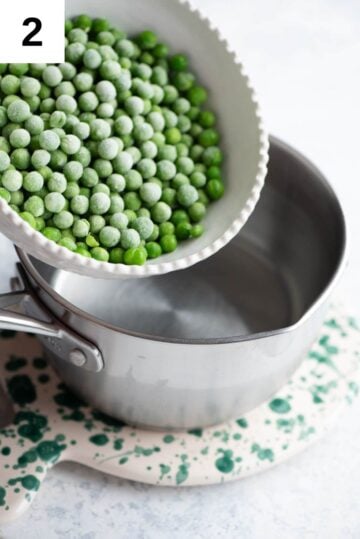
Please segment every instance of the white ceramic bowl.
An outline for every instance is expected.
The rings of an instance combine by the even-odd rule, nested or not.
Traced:
[[[110,19],[114,25],[125,30],[131,35],[146,29],[154,29],[163,41],[169,44],[174,52],[185,52],[190,56],[192,68],[202,83],[209,89],[210,106],[216,111],[222,136],[222,146],[225,153],[225,170],[226,194],[223,199],[211,205],[204,223],[206,231],[200,239],[182,243],[174,253],[164,256],[141,267],[103,263],[77,255],[47,239],[28,225],[0,199],[0,230],[25,251],[53,266],[89,276],[102,278],[141,277],[170,272],[188,267],[214,254],[235,237],[251,215],[259,198],[267,171],[268,151],[268,137],[264,130],[256,97],[241,64],[226,42],[208,20],[185,1],[170,0],[92,0],[67,0],[67,16],[74,16],[83,13]]]

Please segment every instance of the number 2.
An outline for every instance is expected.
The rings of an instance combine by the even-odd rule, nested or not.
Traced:
[[[40,32],[42,27],[42,23],[40,19],[34,17],[30,17],[26,19],[25,19],[23,23],[23,26],[29,26],[30,24],[34,24],[35,26],[31,32],[26,36],[22,43],[23,46],[42,46],[43,44],[42,40],[36,41],[32,41],[33,38]]]

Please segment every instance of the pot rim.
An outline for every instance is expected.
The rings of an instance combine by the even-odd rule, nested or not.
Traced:
[[[150,341],[172,344],[197,345],[215,345],[251,341],[268,338],[295,331],[307,322],[319,308],[328,300],[347,266],[348,258],[348,237],[346,221],[341,202],[336,192],[322,172],[306,157],[300,152],[288,144],[275,137],[271,136],[271,143],[280,148],[285,150],[313,172],[328,191],[329,195],[337,202],[339,214],[343,229],[344,239],[340,258],[334,273],[327,286],[300,319],[292,325],[278,329],[246,335],[221,338],[188,339],[174,338],[168,338],[127,330],[104,321],[75,306],[54,290],[38,272],[32,263],[28,254],[15,246],[17,254],[25,270],[44,291],[65,309],[90,322],[106,329],[132,337],[144,339]]]

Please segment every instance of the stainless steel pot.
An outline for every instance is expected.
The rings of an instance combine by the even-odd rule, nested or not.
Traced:
[[[132,424],[148,427],[181,429],[208,426],[243,414],[268,398],[288,380],[313,342],[323,321],[331,294],[345,263],[346,231],[343,213],[334,192],[319,171],[298,153],[281,142],[272,139],[269,178],[261,202],[243,232],[228,246],[212,258],[190,269],[167,275],[139,280],[96,280],[55,269],[18,250],[21,278],[26,291],[19,291],[19,281],[12,281],[16,290],[0,299],[0,326],[9,329],[24,330],[38,334],[47,355],[67,385],[79,395],[104,412]]]

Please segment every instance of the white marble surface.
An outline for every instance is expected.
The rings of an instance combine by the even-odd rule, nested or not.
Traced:
[[[343,418],[335,430],[321,442],[296,459],[263,475],[225,486],[200,489],[169,490],[149,487],[109,478],[74,465],[61,465],[50,476],[34,505],[31,513],[18,522],[3,528],[0,532],[1,539],[57,539],[61,538],[74,539],[200,538],[285,539],[347,539],[360,537],[359,501],[360,465],[360,401]],[[351,306],[352,311],[360,315],[359,299],[360,295],[360,244],[358,234],[360,227],[359,101],[360,89],[360,3],[356,0],[241,0],[193,0],[219,27],[243,58],[260,96],[269,130],[303,150],[329,177],[343,200],[352,237],[351,264],[341,286],[341,292]],[[12,258],[8,245],[3,240],[0,244],[1,276],[0,288],[4,289]]]

